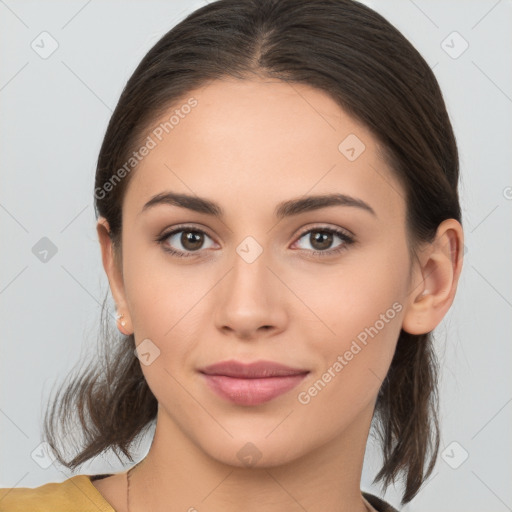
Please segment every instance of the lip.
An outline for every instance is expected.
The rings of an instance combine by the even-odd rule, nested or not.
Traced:
[[[217,393],[221,397],[239,405],[253,406],[267,402],[283,394],[297,386],[309,372],[308,370],[295,368],[270,361],[258,361],[250,363],[246,363],[230,360],[211,365],[199,370],[210,389]]]

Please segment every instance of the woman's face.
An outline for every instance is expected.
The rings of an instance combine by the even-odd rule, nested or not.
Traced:
[[[407,307],[414,297],[406,237],[404,191],[378,152],[377,142],[370,132],[343,111],[327,94],[308,86],[277,81],[228,81],[216,81],[191,93],[152,125],[123,202],[122,258],[124,313],[142,350],[141,365],[147,382],[159,403],[159,421],[219,461],[240,466],[259,459],[259,464],[275,465],[290,461],[324,445],[356,442],[371,417],[379,389],[389,367]],[[242,363],[270,361],[302,371],[298,376],[251,379],[206,376],[200,370],[212,364],[232,360]],[[144,207],[153,197],[170,193],[190,196],[189,205],[216,204],[216,208],[185,208],[169,199]],[[326,203],[308,198],[346,196],[345,201]]]

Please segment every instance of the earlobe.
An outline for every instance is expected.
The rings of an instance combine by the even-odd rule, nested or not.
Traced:
[[[117,313],[116,316],[117,327],[120,332],[124,335],[129,336],[131,332],[127,332],[127,322],[124,318],[125,314]]]
[[[454,219],[447,219],[440,224],[437,231],[435,240],[424,249],[418,259],[418,267],[414,274],[415,278],[411,285],[407,308],[403,320],[402,329],[408,333],[418,335],[430,332],[439,324],[453,303],[462,266],[463,250],[463,232],[460,223]]]
[[[108,221],[103,217],[99,217],[96,227],[101,250],[103,266],[108,279],[110,288],[116,307],[116,314],[117,326],[121,333],[125,335],[129,335],[131,331],[131,321],[127,305],[124,288],[124,283],[121,270],[119,267],[119,263],[115,255],[115,251],[110,234],[110,229]]]

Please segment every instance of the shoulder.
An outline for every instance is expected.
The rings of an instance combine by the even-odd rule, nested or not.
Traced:
[[[382,499],[372,494],[366,493],[368,492],[363,492],[362,495],[370,504],[373,507],[379,512],[399,512],[398,510]]]
[[[90,481],[90,475],[77,475],[59,483],[49,483],[33,488],[22,487],[8,488],[0,488],[0,512],[88,512],[115,512]]]

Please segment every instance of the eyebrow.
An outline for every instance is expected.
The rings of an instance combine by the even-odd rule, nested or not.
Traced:
[[[338,206],[345,206],[358,208],[368,212],[377,217],[376,213],[370,205],[360,199],[343,194],[329,194],[325,195],[313,195],[285,201],[278,204],[275,209],[274,214],[276,218],[280,219],[327,207]],[[158,205],[166,204],[185,208],[200,213],[213,216],[220,218],[224,218],[224,211],[218,204],[205,198],[184,194],[168,192],[163,192],[152,197],[143,207],[140,214]]]

